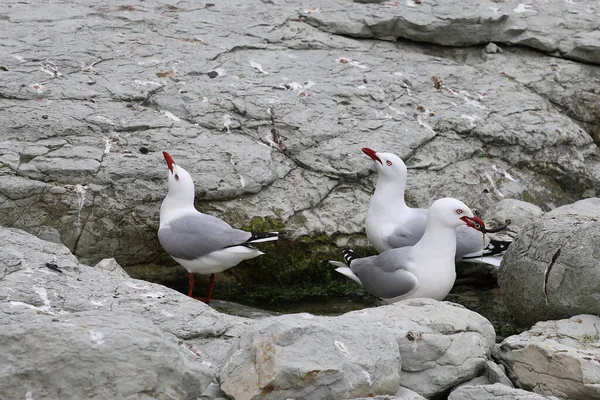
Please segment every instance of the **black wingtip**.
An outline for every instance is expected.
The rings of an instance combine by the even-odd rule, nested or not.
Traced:
[[[282,232],[251,232],[251,236],[247,241],[246,243],[257,243],[277,240],[282,236]]]
[[[359,257],[352,249],[348,248],[342,251],[342,254],[347,265],[350,266],[350,263],[355,259],[359,258]]]
[[[512,242],[508,241],[491,240],[484,250],[483,253],[484,256],[489,256],[493,255],[502,254],[506,251]]]

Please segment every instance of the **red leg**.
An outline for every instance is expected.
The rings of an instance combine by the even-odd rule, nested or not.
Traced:
[[[208,304],[210,301],[211,296],[214,285],[215,278],[215,274],[214,273],[210,275],[209,281],[209,285],[207,293],[207,296],[204,298],[198,299]]]
[[[193,298],[193,295],[192,295],[195,282],[195,279],[193,274],[192,273],[188,273],[188,285],[189,287],[188,292],[188,296]]]

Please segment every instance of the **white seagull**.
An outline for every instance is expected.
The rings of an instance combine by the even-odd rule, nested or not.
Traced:
[[[434,202],[428,210],[425,233],[415,245],[387,250],[376,256],[360,258],[351,250],[344,250],[343,253],[347,266],[340,262],[330,261],[333,265],[338,266],[337,271],[361,284],[370,293],[381,298],[388,303],[410,298],[430,298],[442,301],[453,287],[456,277],[455,262],[457,227],[463,226],[477,233],[476,229],[485,229],[484,223],[461,201],[451,198],[443,198]]]
[[[378,181],[367,212],[366,221],[366,231],[367,237],[377,251],[382,252],[395,248],[415,245],[423,235],[425,231],[427,215],[427,209],[413,208],[406,206],[404,197],[407,178],[407,168],[403,161],[393,153],[380,153],[368,148],[362,148],[363,152],[374,160],[378,173]],[[507,248],[510,242],[491,240],[475,230],[463,225],[457,228],[456,260],[487,263],[499,267],[501,260],[501,256]]]
[[[160,212],[160,225],[158,233],[159,242],[169,255],[188,271],[188,279],[189,285],[188,296],[192,297],[195,280],[193,273],[210,274],[210,280],[207,297],[198,299],[209,303],[214,283],[214,274],[229,269],[244,260],[256,257],[264,253],[253,247],[253,243],[277,240],[279,236],[278,232],[253,233],[232,228],[229,224],[216,217],[204,214],[196,210],[194,206],[195,189],[193,181],[189,173],[174,162],[172,158],[167,152],[162,152],[169,170],[168,181],[168,193],[161,205]]]

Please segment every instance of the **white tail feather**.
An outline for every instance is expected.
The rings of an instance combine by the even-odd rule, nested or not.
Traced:
[[[278,236],[274,236],[272,237],[262,238],[253,240],[248,242],[249,243],[258,243],[272,241],[278,240],[279,238]]]
[[[338,263],[342,265],[334,270],[349,278],[353,280],[359,284],[362,285],[362,284],[359,278],[354,274],[350,268],[344,265],[342,263]],[[336,261],[335,263],[337,264],[333,264],[334,262],[330,261],[330,263],[337,266],[338,264]]]

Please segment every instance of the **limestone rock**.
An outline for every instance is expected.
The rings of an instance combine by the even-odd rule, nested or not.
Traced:
[[[26,398],[39,399],[123,399],[128,398],[197,399],[214,379],[213,375],[185,346],[179,344],[146,319],[132,314],[113,311],[89,311],[51,316],[47,314],[39,316],[35,321],[5,325],[0,328],[0,378],[0,397],[8,399]]]
[[[598,291],[600,284],[600,257],[595,250],[600,242],[600,198],[590,198],[565,206],[557,208],[528,224],[521,232],[518,238],[510,247],[504,257],[499,273],[499,282],[502,295],[507,307],[518,320],[525,324],[532,324],[540,320],[562,318],[581,313],[600,314],[600,295]]]
[[[485,371],[487,360],[494,345],[495,335],[492,325],[484,318],[458,305],[426,299],[413,299],[386,306],[352,312],[336,317],[315,317],[308,314],[292,315],[261,319],[243,336],[231,358],[222,370],[221,379],[223,389],[231,396],[244,399],[267,398],[287,398],[298,392],[301,397],[331,399],[395,393],[399,384],[426,397],[439,395],[460,383],[477,376]],[[307,374],[313,374],[311,379],[306,378]],[[393,364],[397,370],[389,370]]]
[[[497,383],[496,384],[490,385],[462,386],[451,392],[447,400],[558,400],[555,396],[545,396],[519,389],[517,389]]]
[[[577,400],[590,399],[600,399],[600,339],[598,331],[600,324],[600,317],[593,315],[578,315],[569,319],[539,322],[530,330],[505,339],[500,346],[499,355],[503,364],[507,367],[508,373],[518,387],[546,395],[552,395],[560,398]]]

